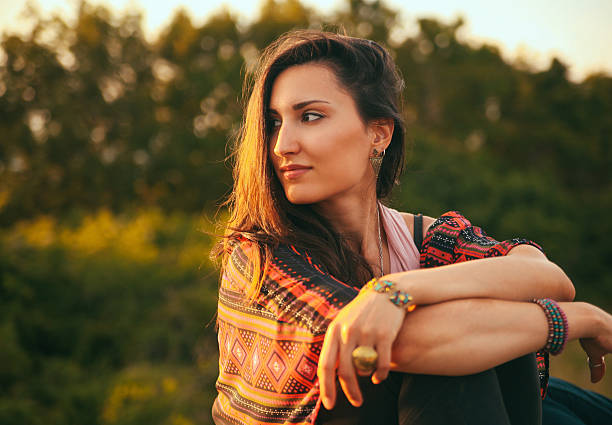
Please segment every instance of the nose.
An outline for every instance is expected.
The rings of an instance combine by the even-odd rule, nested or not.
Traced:
[[[273,150],[274,154],[280,157],[298,153],[300,149],[299,138],[298,134],[295,128],[293,128],[287,123],[283,122],[272,137]]]

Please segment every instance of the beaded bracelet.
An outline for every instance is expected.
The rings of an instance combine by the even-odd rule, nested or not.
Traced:
[[[542,299],[534,299],[533,302],[539,305],[544,311],[547,317],[549,328],[547,342],[542,350],[548,352],[553,355],[557,355],[561,353],[568,339],[569,327],[566,315],[557,303],[553,300],[548,298]]]
[[[405,308],[409,312],[413,311],[417,306],[414,304],[410,304],[413,299],[412,296],[405,292],[399,290],[395,290],[396,286],[394,282],[387,280],[382,280],[375,277],[365,284],[360,292],[371,289],[379,293],[389,293],[389,299],[392,303],[401,308]]]

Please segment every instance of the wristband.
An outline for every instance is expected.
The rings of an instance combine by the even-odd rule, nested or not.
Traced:
[[[365,290],[373,290],[379,293],[389,293],[389,300],[395,305],[401,308],[405,308],[409,312],[413,311],[417,305],[412,303],[413,297],[409,294],[396,289],[396,284],[390,280],[379,279],[375,277],[366,283],[360,291],[361,292]]]
[[[544,311],[547,317],[549,329],[547,342],[541,351],[546,351],[553,355],[557,355],[562,352],[568,339],[569,327],[566,315],[557,303],[553,300],[548,298],[542,299],[534,299],[533,302],[539,305]]]

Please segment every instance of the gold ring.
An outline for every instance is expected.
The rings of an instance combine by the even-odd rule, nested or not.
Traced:
[[[374,370],[378,359],[378,355],[374,348],[369,346],[357,346],[352,352],[352,360],[355,367],[358,372],[364,374],[371,374]]]

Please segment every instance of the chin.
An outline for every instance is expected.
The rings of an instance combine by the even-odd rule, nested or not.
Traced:
[[[287,197],[288,201],[292,204],[299,205],[304,205],[311,204],[315,203],[319,201],[318,199],[305,198],[301,197]]]
[[[288,190],[285,194],[288,201],[293,204],[303,205],[316,203],[322,201],[321,197],[316,194],[312,193],[305,193],[304,191],[294,190]]]

